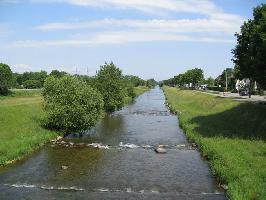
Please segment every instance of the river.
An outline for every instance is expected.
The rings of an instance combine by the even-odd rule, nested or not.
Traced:
[[[134,103],[107,116],[98,123],[96,127],[84,134],[81,138],[70,136],[58,144],[49,144],[39,150],[29,157],[10,166],[2,168],[0,172],[0,200],[30,199],[46,200],[57,199],[218,199],[226,199],[224,193],[217,185],[207,163],[196,149],[191,147],[179,126],[177,117],[171,114],[164,104],[165,98],[161,89],[157,87],[138,97]],[[167,154],[156,154],[154,148],[159,145],[166,145]]]

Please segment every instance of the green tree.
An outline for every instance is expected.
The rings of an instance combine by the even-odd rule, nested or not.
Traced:
[[[56,78],[52,76],[47,78],[44,84],[43,97],[44,95],[44,105],[45,115],[43,119],[43,125],[48,128],[63,131],[66,133],[77,132],[84,131],[95,125],[98,120],[102,115],[103,111],[103,102],[101,94],[83,81],[80,80],[74,77],[66,76],[60,78]]]
[[[234,55],[233,59],[232,59],[235,64],[236,74],[238,78],[249,78],[254,81],[256,81],[262,88],[266,89],[266,4],[262,4],[253,10],[253,15],[254,19],[251,19],[245,22],[241,27],[240,33],[236,33],[235,35],[237,39],[237,46],[231,51]]]
[[[52,76],[57,77],[55,78],[60,78],[67,75],[67,73],[63,71],[54,70],[53,69],[49,75]]]
[[[36,73],[36,79],[35,80],[39,81],[41,83],[40,85],[42,88],[45,81],[45,79],[46,79],[48,75],[47,72],[42,70],[43,71],[37,72]]]
[[[178,74],[178,75],[174,77],[175,81],[175,84],[179,86],[180,87],[184,86],[185,83],[184,74]]]
[[[208,77],[205,81],[204,79],[204,84],[208,85],[209,86],[214,86],[215,84],[215,79],[211,77]]]
[[[4,95],[8,94],[8,89],[11,85],[13,80],[12,77],[12,72],[10,68],[7,64],[0,63],[0,94]]]
[[[38,89],[39,88],[43,87],[44,82],[47,77],[48,76],[46,71],[41,71],[39,72],[25,72],[22,74],[15,73],[13,74],[16,80],[16,85],[19,86],[23,85],[26,89],[25,85],[25,81],[28,85],[28,83],[35,85],[38,85]],[[37,84],[34,84],[35,83]],[[34,87],[35,89],[35,86]]]
[[[133,87],[144,86],[145,86],[145,82],[146,84],[145,80],[142,79],[137,76],[127,75],[123,77],[125,78],[124,79],[127,84],[131,84]]]
[[[157,82],[152,78],[153,79],[148,79],[146,82],[146,86],[150,88],[152,88],[156,86]]]
[[[96,76],[96,86],[97,88],[101,93],[103,97],[104,103],[104,107],[107,112],[111,112],[116,110],[122,108],[124,100],[124,98],[126,95],[126,89],[123,78],[122,71],[118,68],[111,62],[110,64],[106,63],[102,66],[101,66],[99,71],[97,71]]]
[[[41,86],[41,82],[38,80],[27,80],[23,82],[23,87],[27,89],[34,89],[42,87]]]
[[[196,86],[204,79],[203,70],[198,68],[193,68],[195,69],[187,70],[183,75],[183,79],[184,83],[188,83],[186,84],[192,83],[193,88],[194,87]]]
[[[227,80],[227,84],[228,90],[233,90],[235,87],[236,80],[235,75],[235,70],[231,68],[226,68],[222,73],[222,74],[218,76],[215,80],[216,85],[220,85],[225,88],[226,88],[226,78]]]
[[[85,82],[91,86],[91,87],[96,88],[96,78],[94,76],[80,75],[74,75],[77,77],[81,80],[85,81]]]

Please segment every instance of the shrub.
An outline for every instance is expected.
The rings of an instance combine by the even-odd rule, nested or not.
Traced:
[[[127,96],[131,97],[133,100],[136,96],[136,95],[134,91],[134,87],[132,86],[128,86],[127,89]]]
[[[5,64],[1,63],[0,64],[0,95],[7,95],[8,93],[8,89],[12,83],[12,72],[9,66]]]
[[[45,115],[43,119],[43,125],[48,128],[62,131],[68,134],[72,132],[79,132],[84,131],[95,125],[98,119],[102,116],[103,112],[103,102],[101,94],[83,81],[80,80],[74,77],[67,76],[60,78],[56,78],[52,76],[47,78],[44,84],[43,97],[44,95],[44,105]]]
[[[36,80],[27,80],[23,82],[23,87],[27,89],[34,89],[42,87],[40,86],[42,85],[40,81]]]
[[[107,112],[111,112],[116,110],[122,108],[122,107],[124,103],[124,98],[126,95],[126,89],[123,78],[122,71],[118,68],[111,62],[110,64],[105,63],[105,65],[100,67],[100,70],[97,72],[96,77],[96,86],[103,96],[104,103],[104,107]]]
[[[1,86],[0,84],[0,95],[8,95],[9,91],[7,87],[5,86]]]

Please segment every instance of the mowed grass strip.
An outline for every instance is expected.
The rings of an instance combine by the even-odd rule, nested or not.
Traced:
[[[137,96],[138,96],[150,90],[151,89],[145,86],[140,86],[138,87],[134,87],[134,92],[136,95]]]
[[[1,98],[0,101],[0,165],[5,165],[11,161],[19,159],[26,155],[30,153],[34,150],[48,141],[56,137],[58,133],[51,131],[43,129],[40,125],[38,121],[42,112],[42,105],[41,107],[42,98],[39,93],[34,92],[30,94],[24,91],[22,93],[13,95]]]
[[[164,86],[163,89],[171,110],[179,115],[180,124],[183,129],[190,140],[197,143],[202,153],[209,161],[213,172],[221,184],[228,185],[227,193],[229,198],[234,200],[257,199],[266,199],[266,107],[266,105],[238,102],[223,98],[188,90],[180,90],[175,88]]]

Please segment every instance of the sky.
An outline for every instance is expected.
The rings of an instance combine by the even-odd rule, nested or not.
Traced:
[[[154,78],[158,80],[164,80],[196,67],[203,69],[205,76],[217,77],[226,67],[233,67],[231,51],[237,43],[234,33],[240,31],[240,27],[245,20],[252,18],[252,8],[266,1],[252,0],[0,0],[0,62],[8,64],[14,72],[36,71],[45,70],[49,72],[54,69],[63,70],[71,74],[75,73],[93,75],[103,63],[113,61],[125,74],[138,76],[144,79]]]

